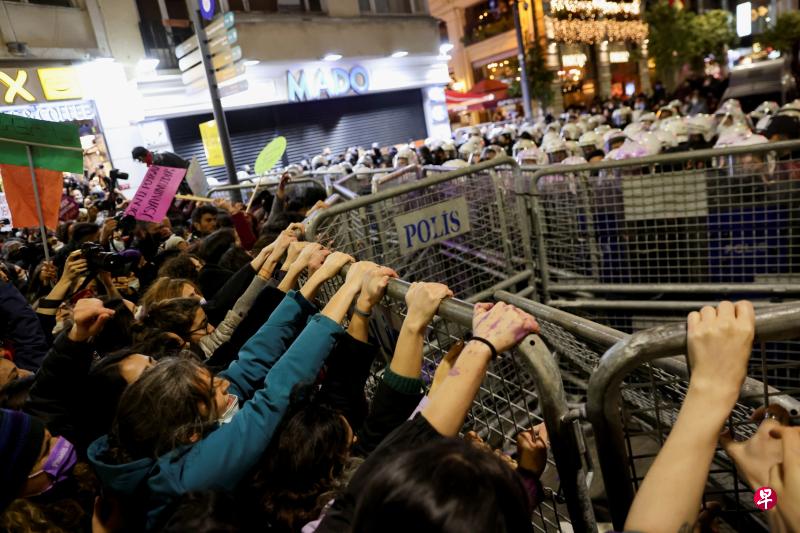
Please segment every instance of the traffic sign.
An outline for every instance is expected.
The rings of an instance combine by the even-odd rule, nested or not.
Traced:
[[[225,44],[234,45],[238,40],[238,32],[235,28],[231,28],[225,33],[209,40],[209,47],[214,54],[216,48]],[[192,36],[175,48],[175,52],[176,58],[180,59],[197,50],[199,46],[199,44],[196,36]]]
[[[198,3],[202,17],[207,20],[211,20],[213,17],[215,9],[215,0],[198,0]]]
[[[204,65],[197,65],[182,73],[182,81],[184,85],[199,89],[203,89],[207,87],[207,82],[205,76]],[[217,84],[245,74],[246,69],[243,62],[237,62],[224,67],[220,70],[216,70],[214,74]]]
[[[233,12],[228,12],[217,17],[205,28],[207,39],[211,42],[220,37],[227,35],[231,45],[238,40],[238,35],[234,27],[235,17]],[[180,59],[198,48],[199,45],[196,34],[175,47],[175,52],[176,58]]]

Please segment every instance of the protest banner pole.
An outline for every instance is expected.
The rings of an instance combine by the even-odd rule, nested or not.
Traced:
[[[31,147],[28,143],[26,147],[29,168],[33,185],[33,190],[37,214],[39,221],[39,227],[41,234],[43,248],[44,252],[45,260],[49,262],[50,258],[47,242],[47,234],[43,216],[43,213],[36,176]]]

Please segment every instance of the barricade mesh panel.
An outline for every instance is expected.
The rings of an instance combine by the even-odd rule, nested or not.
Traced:
[[[565,168],[551,167],[551,173],[539,176],[533,191],[537,205],[536,219],[544,238],[533,244],[542,246],[547,262],[546,278],[559,284],[559,290],[566,290],[570,283],[601,283],[612,291],[615,284],[724,283],[798,283],[797,270],[800,252],[800,162],[793,160],[776,160],[766,151],[747,155],[721,157],[715,161],[691,159],[691,155],[682,163],[608,169],[597,172],[566,172]]]
[[[356,257],[393,267],[406,281],[434,281],[447,284],[459,297],[465,298],[491,287],[524,269],[521,263],[515,268],[511,250],[512,240],[516,243],[515,249],[521,250],[523,238],[514,239],[514,233],[509,233],[509,215],[494,182],[496,176],[493,170],[471,172],[434,185],[417,188],[331,216],[321,215],[314,236],[315,240]],[[469,214],[469,232],[455,235],[468,222],[459,220],[455,226],[450,219],[446,225],[440,218],[450,210],[446,202],[465,200]],[[418,226],[403,225],[398,217],[427,209]],[[435,242],[437,233],[447,232],[448,238]],[[522,224],[513,224],[520,236],[525,230]],[[523,256],[521,251],[514,255]]]
[[[465,422],[462,432],[474,431],[490,446],[508,453],[516,452],[516,434],[543,421],[538,406],[538,396],[530,371],[515,354],[505,354],[492,362]],[[386,297],[380,306],[373,311],[370,336],[379,346],[382,356],[375,363],[366,387],[367,397],[371,398],[384,369],[391,359],[402,322],[408,312],[404,302]],[[436,317],[427,330],[425,337],[422,376],[426,386],[430,386],[438,364],[456,342],[462,339],[472,324],[457,322]],[[572,531],[564,500],[560,494],[558,477],[551,453],[548,459],[549,466],[542,479],[545,489],[545,501],[533,511],[532,522],[536,531]],[[542,328],[541,336],[559,362],[572,369],[568,356],[572,351],[582,349],[586,358],[596,360],[599,352],[593,352],[586,345],[556,324],[539,321]],[[341,284],[342,279],[334,279],[321,289],[319,299],[322,306]],[[585,385],[576,395],[585,396]]]

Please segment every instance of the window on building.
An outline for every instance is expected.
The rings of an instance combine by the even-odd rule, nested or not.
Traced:
[[[426,0],[359,0],[360,9],[362,13],[375,14],[427,14]]]
[[[46,5],[62,7],[74,7],[73,0],[16,0],[25,3],[42,5]]]
[[[229,9],[233,11],[254,12],[282,13],[305,12],[317,12],[321,11],[321,0],[228,0]]]
[[[464,43],[469,45],[506,32],[514,29],[514,24],[511,0],[488,0],[465,9],[465,20]]]

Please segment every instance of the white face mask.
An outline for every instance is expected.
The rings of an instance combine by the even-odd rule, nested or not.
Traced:
[[[117,239],[113,239],[112,243],[114,248],[119,251],[121,251],[125,249],[125,242],[121,240]]]
[[[228,423],[232,421],[233,417],[240,411],[238,396],[230,395],[235,397],[236,401],[232,402],[230,406],[226,410],[218,420],[218,424],[221,426]]]

